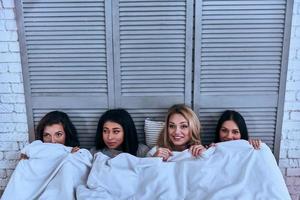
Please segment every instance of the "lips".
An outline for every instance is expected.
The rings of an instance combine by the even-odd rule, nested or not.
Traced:
[[[114,147],[116,144],[116,142],[109,142],[108,141],[107,146],[112,147]]]

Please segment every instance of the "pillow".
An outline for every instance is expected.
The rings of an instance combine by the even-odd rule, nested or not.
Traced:
[[[145,119],[145,124],[144,128],[145,134],[146,144],[151,148],[156,145],[160,132],[163,128],[165,123],[163,122],[157,121],[153,121],[148,118]]]

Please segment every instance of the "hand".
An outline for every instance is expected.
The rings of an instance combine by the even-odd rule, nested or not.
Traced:
[[[208,145],[205,145],[206,150],[207,149],[211,147],[216,147],[218,145],[216,143],[212,143]]]
[[[168,158],[173,155],[171,150],[170,150],[166,148],[158,148],[156,152],[153,156],[156,157],[162,157],[163,159],[163,161],[167,161]]]
[[[80,148],[76,146],[77,147],[73,147],[71,151],[71,153],[74,153],[78,151],[79,149],[80,151]]]
[[[253,148],[257,150],[258,149],[260,149],[261,144],[261,140],[259,139],[249,139],[248,143],[249,141],[249,145],[250,143],[253,147]]]
[[[30,158],[25,154],[21,153],[20,158],[20,160],[25,160]]]
[[[200,145],[193,145],[189,148],[189,152],[190,151],[192,155],[196,157],[200,155],[205,151],[206,151],[206,148],[204,146]]]

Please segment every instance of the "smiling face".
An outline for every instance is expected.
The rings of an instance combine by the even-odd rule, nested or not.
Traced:
[[[62,125],[63,124],[52,124],[54,125],[49,125],[44,128],[43,135],[43,142],[48,143],[54,143],[65,144],[66,136],[66,134]]]
[[[176,113],[172,115],[171,115],[169,119],[168,126],[168,135],[170,140],[173,144],[174,146],[174,150],[181,151],[186,149],[187,148],[186,145],[190,142],[191,138],[191,133],[188,121],[180,114]]]
[[[237,140],[241,139],[241,134],[237,125],[233,120],[228,120],[223,123],[219,132],[219,135],[220,141],[224,141]]]
[[[103,131],[102,136],[103,134],[103,140],[106,146],[110,149],[116,149],[121,146],[124,140],[124,131],[121,125],[117,123],[109,121],[108,121],[104,123],[103,127]]]

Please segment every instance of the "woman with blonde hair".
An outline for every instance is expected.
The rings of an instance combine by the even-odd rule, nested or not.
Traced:
[[[148,156],[162,157],[165,162],[172,155],[172,151],[183,151],[189,149],[193,156],[198,156],[207,149],[201,145],[200,132],[201,125],[199,120],[197,116],[192,109],[187,106],[183,104],[176,104],[169,108],[168,112],[165,119],[165,125],[161,132],[156,146],[151,149],[148,153]]]

